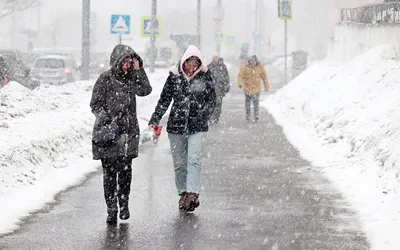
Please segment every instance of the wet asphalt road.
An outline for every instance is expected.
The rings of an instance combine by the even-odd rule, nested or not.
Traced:
[[[193,214],[183,214],[178,211],[178,197],[175,190],[172,163],[167,136],[163,134],[157,146],[147,144],[142,148],[140,157],[134,161],[132,188],[130,204],[131,218],[125,222],[121,222],[115,227],[106,227],[106,209],[103,199],[101,172],[94,174],[82,185],[62,193],[57,197],[57,201],[25,220],[20,230],[10,235],[0,238],[0,249],[187,249],[270,249],[274,250],[291,249],[344,249],[370,249],[364,234],[360,229],[360,223],[346,202],[333,188],[331,184],[298,155],[297,151],[288,143],[280,127],[275,124],[272,118],[265,110],[261,110],[261,121],[257,124],[244,122],[244,98],[235,87],[225,100],[221,122],[212,128],[209,134],[203,167],[203,185],[200,197],[201,205]]]

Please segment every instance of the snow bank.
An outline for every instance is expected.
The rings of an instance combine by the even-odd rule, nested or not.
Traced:
[[[12,82],[0,90],[0,230],[0,234],[9,233],[18,228],[21,219],[42,208],[46,203],[54,201],[54,196],[60,192],[85,180],[87,175],[98,170],[100,166],[99,162],[92,161],[91,148],[91,136],[94,117],[90,110],[89,104],[94,81],[82,81],[59,86],[43,86],[32,91],[15,82]],[[141,127],[147,126],[147,121],[155,105],[168,73],[163,70],[149,76],[154,92],[148,97],[137,97],[137,103],[138,117],[144,117],[138,121]]]
[[[17,228],[16,224],[20,218],[42,207],[44,203],[53,201],[53,197],[60,191],[81,180],[83,176],[96,170],[90,159],[90,134],[93,118],[88,107],[92,82],[80,82],[66,85],[61,87],[51,86],[31,91],[20,85],[15,81],[0,90],[0,117],[7,125],[0,128],[0,201],[1,207],[0,226],[0,233],[6,233]]]
[[[400,226],[400,111],[400,64],[395,61],[396,53],[394,46],[384,46],[376,48],[344,65],[340,65],[324,62],[315,64],[285,87],[262,103],[273,115],[279,124],[281,124],[292,143],[299,149],[300,153],[331,179],[354,206],[361,217],[374,249],[400,249],[400,241],[398,237]]]

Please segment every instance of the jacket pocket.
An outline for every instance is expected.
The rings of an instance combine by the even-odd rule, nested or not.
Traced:
[[[93,130],[92,137],[92,143],[98,146],[104,147],[113,145],[116,143],[116,139],[118,131],[118,126],[116,122],[112,121],[111,123],[105,124],[100,123],[96,121],[95,126]]]

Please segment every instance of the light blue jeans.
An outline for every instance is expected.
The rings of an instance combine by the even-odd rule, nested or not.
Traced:
[[[173,158],[175,175],[175,181],[178,193],[179,194],[186,192],[199,194],[201,186],[201,164],[205,142],[207,132],[200,132],[198,133],[189,135],[181,134],[173,134],[169,133],[168,136],[170,140],[170,145]]]

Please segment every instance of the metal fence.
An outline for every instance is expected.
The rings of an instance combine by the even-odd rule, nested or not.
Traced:
[[[341,9],[341,21],[344,22],[358,23],[367,24],[377,24],[384,23],[382,24],[395,23],[400,23],[400,2],[391,1],[393,2],[389,2],[378,4],[368,5],[356,8],[348,9]]]

